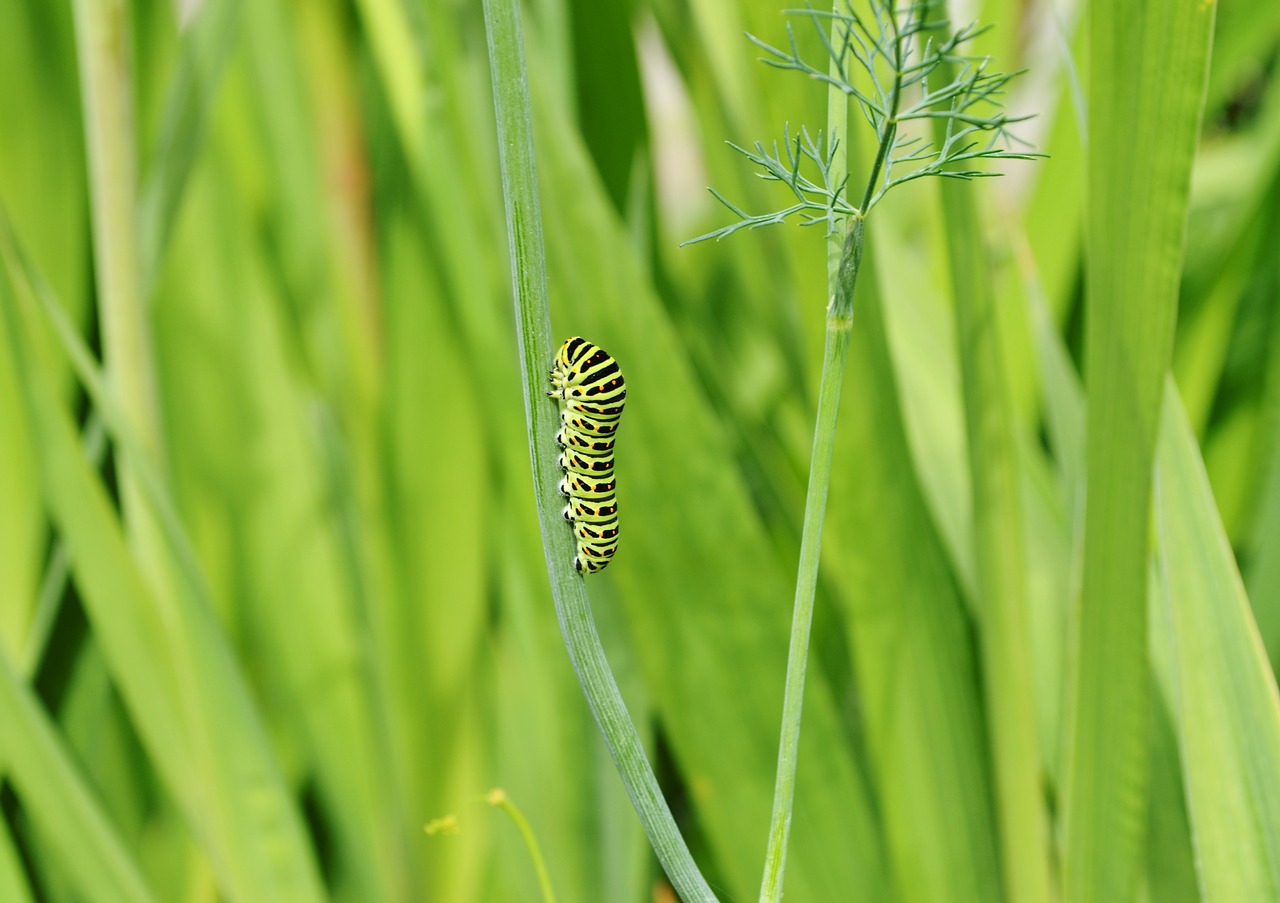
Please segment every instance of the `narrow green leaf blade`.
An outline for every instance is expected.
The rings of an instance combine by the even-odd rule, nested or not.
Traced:
[[[13,837],[7,825],[0,824],[0,898],[16,903],[33,903],[33,896],[20,867],[18,853],[13,841]]]
[[[877,241],[889,242],[884,218],[872,222],[855,305],[855,323],[829,515],[833,531],[824,562],[839,575],[866,733],[870,771],[879,796],[887,856],[897,897],[904,903],[1001,899],[993,810],[981,724],[981,694],[976,679],[972,627],[911,457],[902,403],[903,392],[892,363]]]
[[[1162,382],[1169,363],[1185,231],[1191,166],[1199,132],[1213,14],[1212,3],[1096,3],[1091,10],[1091,72],[1088,157],[1086,381],[1089,396],[1083,590],[1076,635],[1067,760],[1064,889],[1068,903],[1128,903],[1138,894],[1149,781],[1148,688],[1146,597],[1150,478]]]
[[[1037,745],[1030,625],[1027,556],[1024,543],[1013,398],[1005,383],[1005,357],[997,322],[997,311],[971,186],[945,181],[940,188],[946,218],[951,277],[955,303],[973,498],[973,532],[979,596],[980,639],[1005,886],[1009,901],[1050,901],[1048,823],[1040,786],[1041,757]]]
[[[1174,667],[1170,668],[1178,708],[1177,723],[1200,881],[1206,899],[1221,903],[1243,903],[1280,897],[1280,698],[1190,426],[1175,387],[1167,383],[1155,480],[1155,516],[1165,595],[1172,626]]]
[[[42,484],[47,507],[71,553],[77,583],[91,623],[143,742],[196,836],[202,840],[225,892],[238,900],[315,902],[325,896],[297,811],[288,798],[248,688],[215,621],[202,577],[193,565],[189,545],[162,484],[126,422],[119,403],[43,281],[20,250],[0,210],[0,256],[11,274],[20,272],[26,292],[0,294],[11,349],[18,363],[30,428],[41,457]],[[143,500],[173,556],[173,592],[157,594],[142,575],[104,489],[85,461],[70,420],[31,350],[42,324],[28,291],[38,297],[92,399],[130,461]]]
[[[202,146],[218,91],[222,70],[233,46],[237,30],[241,0],[214,0],[205,3],[183,35],[179,59],[165,102],[163,118],[149,170],[139,192],[137,213],[140,280],[144,297],[149,295],[185,193],[188,180]]]
[[[129,856],[111,824],[57,736],[57,730],[30,691],[18,678],[6,656],[0,653],[0,722],[6,726],[0,734],[0,757],[24,807],[58,856],[60,867],[82,899],[104,903],[150,903],[155,899],[146,885],[135,861]],[[5,900],[22,900],[22,896],[10,896],[0,874],[0,889]],[[0,873],[6,871],[0,862]]]
[[[86,306],[87,214],[70,4],[0,3],[0,106],[6,123],[4,140],[0,142],[0,199],[27,238],[30,255],[49,273],[72,318],[80,323]],[[42,526],[35,454],[24,426],[25,414],[8,350],[0,337],[0,434],[7,440],[0,461],[0,600],[0,644],[15,657],[21,655],[30,627],[40,581]],[[61,391],[67,387],[65,366],[49,371]]]

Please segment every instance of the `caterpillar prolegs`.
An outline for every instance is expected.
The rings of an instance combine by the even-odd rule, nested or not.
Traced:
[[[616,552],[618,532],[613,450],[614,438],[626,397],[624,377],[617,362],[604,350],[580,337],[575,336],[565,340],[558,352],[549,374],[552,390],[546,394],[561,400],[561,427],[556,437],[563,450],[558,461],[565,473],[558,490],[569,499],[562,514],[573,526],[577,547],[574,568],[590,573],[604,570]]]

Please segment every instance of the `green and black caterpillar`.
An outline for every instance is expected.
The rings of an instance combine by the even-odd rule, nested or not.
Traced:
[[[617,549],[618,524],[613,452],[614,438],[626,397],[624,377],[617,362],[604,350],[580,337],[567,338],[556,356],[549,374],[552,390],[546,394],[561,400],[561,427],[555,439],[564,449],[558,461],[566,473],[558,488],[569,500],[562,514],[573,526],[577,547],[574,568],[589,573],[601,571],[608,565]]]

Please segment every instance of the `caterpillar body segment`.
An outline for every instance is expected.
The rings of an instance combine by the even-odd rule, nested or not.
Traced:
[[[591,434],[570,426],[565,425],[557,432],[556,441],[562,446],[569,450],[583,454],[596,456],[612,454],[613,446],[613,439]]]
[[[611,420],[594,418],[566,407],[561,412],[562,430],[570,429],[584,436],[595,437],[609,437],[613,435],[617,427],[617,416]],[[556,393],[547,393],[552,396]]]
[[[617,549],[618,524],[613,452],[614,437],[626,399],[625,379],[618,364],[606,351],[580,337],[566,339],[557,353],[549,375],[551,390],[546,393],[561,402],[561,427],[555,438],[564,450],[558,461],[565,474],[558,489],[569,500],[561,513],[573,526],[577,550],[573,565],[577,570],[589,573],[601,571],[611,560]]]
[[[571,501],[578,499],[591,500],[602,504],[613,500],[616,487],[615,479],[600,480],[586,475],[569,472],[561,480],[558,488],[562,495],[569,497]]]
[[[575,451],[566,451],[559,456],[559,465],[565,471],[588,476],[594,478],[607,478],[612,476],[613,470],[613,461],[611,455],[601,456],[588,456]]]

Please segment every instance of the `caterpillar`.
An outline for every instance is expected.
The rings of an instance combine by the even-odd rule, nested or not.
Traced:
[[[562,514],[573,526],[577,549],[573,567],[591,574],[602,570],[610,563],[617,549],[618,523],[613,450],[614,438],[626,397],[625,381],[618,363],[606,351],[576,335],[563,342],[548,373],[552,388],[547,395],[561,400],[561,426],[555,437],[563,450],[558,460],[565,473],[557,488],[568,500]]]

